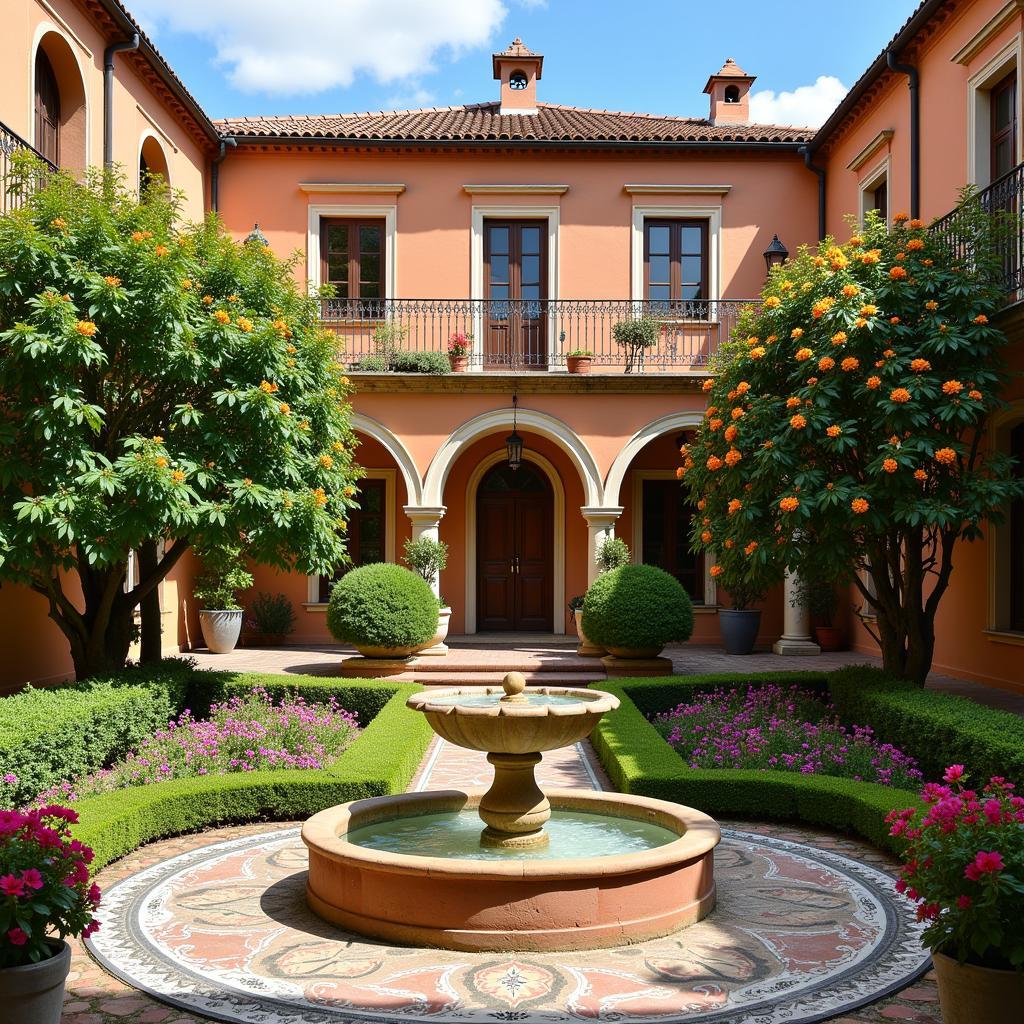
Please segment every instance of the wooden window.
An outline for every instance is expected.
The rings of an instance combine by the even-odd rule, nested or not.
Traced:
[[[990,180],[994,180],[1005,174],[1017,164],[1017,76],[1016,68],[990,89],[990,107],[991,115],[990,138]]]
[[[1024,499],[1018,499],[1011,504],[1008,524],[1010,539],[1009,551],[1010,595],[1010,629],[1024,632]],[[1014,474],[1019,479],[1024,477],[1024,422],[1014,427],[1010,433],[1010,454],[1015,460]]]
[[[35,95],[34,99],[35,121],[35,144],[38,151],[53,164],[59,164],[60,104],[60,99],[57,81],[51,62],[41,47],[37,52],[35,64]]]
[[[356,218],[352,219],[325,219],[321,221],[321,282],[333,284],[338,299],[385,299],[385,223],[384,219]]]
[[[880,183],[876,184],[871,190],[869,208],[878,212],[883,221],[888,221],[888,185],[887,180],[883,179]]]
[[[691,551],[689,535],[695,508],[688,500],[686,490],[675,480],[648,479],[642,481],[642,543],[641,560],[645,564],[658,566],[679,580],[694,603],[702,604],[705,600],[704,555]]]
[[[644,219],[644,297],[653,302],[675,303],[706,300],[708,296],[708,223],[704,220]]]
[[[352,563],[336,572],[332,577],[320,576],[319,585],[319,601],[324,604],[329,600],[331,586],[350,568],[385,561],[387,518],[386,498],[387,490],[385,479],[367,478],[359,482],[359,508],[352,510],[348,522],[348,552]]]

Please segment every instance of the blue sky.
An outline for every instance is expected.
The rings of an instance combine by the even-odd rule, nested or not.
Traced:
[[[708,111],[702,89],[707,77],[730,55],[756,80],[755,120],[819,124],[917,5],[917,0],[736,0],[726,3],[695,0],[279,0],[128,0],[128,6],[211,116],[332,112],[456,104],[496,99],[488,55],[519,34],[529,47],[546,55],[540,100],[600,108],[702,116]]]

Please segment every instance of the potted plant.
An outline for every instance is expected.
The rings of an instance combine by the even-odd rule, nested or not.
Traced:
[[[643,369],[646,350],[656,345],[661,331],[661,325],[655,318],[645,315],[614,323],[612,330],[613,337],[617,344],[626,349],[626,361],[625,372],[630,373],[634,368]]]
[[[417,540],[406,540],[404,547],[404,560],[411,569],[422,577],[432,590],[439,581],[439,574],[446,568],[448,548],[446,543],[427,537],[422,537]],[[422,653],[426,655],[445,655],[448,649],[444,642],[448,633],[451,609],[439,595],[437,599],[439,607],[437,631],[431,643]]]
[[[802,566],[799,571],[793,597],[794,602],[807,608],[814,621],[813,627],[817,643],[822,651],[831,652],[842,650],[844,646],[842,630],[834,624],[832,619],[838,600],[833,581],[822,577],[809,567]]]
[[[763,599],[763,593],[740,581],[734,581],[729,584],[729,595],[731,602],[731,608],[720,608],[718,612],[719,626],[726,652],[731,655],[749,655],[753,650],[760,627],[761,609],[750,607]]]
[[[437,632],[439,613],[437,598],[421,576],[404,567],[388,563],[375,563],[354,569],[346,573],[332,588],[327,611],[327,627],[339,642],[351,643],[364,657],[394,659],[405,658],[429,646]]]
[[[468,368],[469,356],[472,346],[473,334],[461,332],[455,332],[450,335],[448,346],[448,354],[452,372],[465,372]]]
[[[100,902],[100,890],[89,879],[88,864],[94,859],[92,850],[71,838],[69,826],[78,820],[77,812],[61,806],[49,806],[24,811],[0,810],[0,1001],[5,1019],[25,1024],[59,1024],[64,998],[64,988],[71,962],[71,951],[65,939],[68,935],[88,937],[100,926],[93,915]]]
[[[644,659],[656,657],[667,643],[687,641],[692,633],[693,617],[691,602],[685,590],[674,577],[656,566],[625,564],[603,573],[591,584],[584,599],[583,612],[588,637],[615,657],[629,659]]]
[[[630,549],[622,539],[607,536],[597,551],[595,560],[600,574],[630,563]],[[570,599],[569,608],[580,642],[577,648],[577,654],[584,656],[599,656],[608,653],[604,648],[594,643],[585,633],[583,623],[583,609],[585,594]]]
[[[577,349],[567,353],[566,357],[567,369],[570,374],[590,374],[593,361],[593,351],[581,349]]]
[[[254,647],[267,646],[280,646],[294,629],[295,615],[291,602],[285,595],[259,593],[248,608],[248,617],[245,621],[246,631],[243,638],[246,646]]]
[[[243,610],[236,598],[236,592],[251,587],[254,577],[244,568],[243,553],[241,545],[220,544],[209,546],[197,552],[204,569],[196,579],[193,594],[200,606],[199,617],[203,637],[211,653],[229,653],[237,644],[242,624]]]
[[[938,982],[940,1006],[944,1024],[1010,1024],[1019,1020],[1024,999],[1024,798],[1014,795],[1013,784],[994,776],[979,793],[970,787],[962,764],[947,767],[941,784],[925,784],[918,806],[889,813],[890,835],[908,841],[896,889],[918,904],[918,919],[927,922],[921,941],[931,951]]]

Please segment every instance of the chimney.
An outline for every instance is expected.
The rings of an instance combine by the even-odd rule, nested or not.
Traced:
[[[532,115],[537,113],[537,83],[542,77],[543,55],[535,53],[526,47],[517,36],[506,50],[492,55],[493,77],[500,82],[500,114]]]
[[[749,91],[756,77],[748,75],[736,64],[732,58],[728,58],[718,73],[710,76],[703,91],[710,96],[710,107],[709,118],[712,124],[750,124],[749,101]]]

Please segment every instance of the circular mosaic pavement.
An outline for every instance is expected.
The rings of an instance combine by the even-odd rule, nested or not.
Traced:
[[[222,842],[186,853],[124,879],[104,893],[102,928],[88,944],[93,955],[114,975],[168,1003],[220,1020],[250,1024],[375,1024],[398,1021],[473,1024],[500,1021],[560,1023],[599,1019],[627,1022],[749,1022],[753,1024],[801,1024],[828,1019],[906,986],[928,966],[910,904],[895,897],[891,877],[862,863],[801,844],[726,829],[715,856],[719,904],[708,919],[675,935],[638,945],[578,953],[480,954],[387,946],[339,931],[308,912],[304,900],[307,859],[297,828]]]

